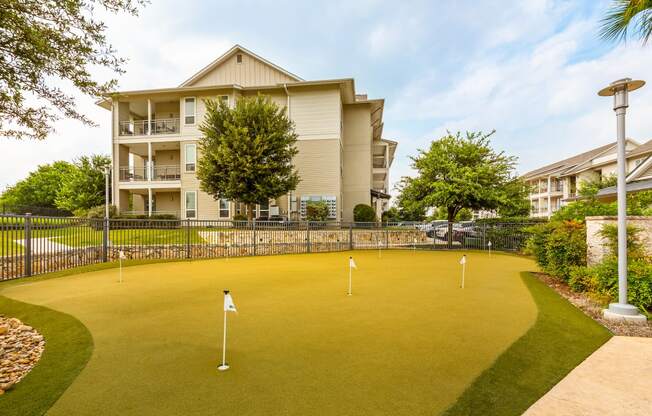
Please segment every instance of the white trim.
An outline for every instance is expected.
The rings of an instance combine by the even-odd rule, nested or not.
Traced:
[[[217,202],[218,202],[218,218],[222,219],[231,217],[231,201],[225,198],[219,198]],[[227,206],[226,211],[227,209],[227,215],[222,217],[221,213],[222,209],[220,203],[221,205],[221,201],[226,201]]]
[[[184,152],[183,169],[184,173],[196,173],[197,167],[197,144],[195,143],[184,143]],[[188,158],[188,150],[187,152],[188,147],[194,147],[194,163],[193,163],[195,166],[194,170],[188,170],[187,167],[188,163],[189,165]]]
[[[626,181],[629,182],[642,179],[640,176],[643,172],[646,172],[648,168],[652,167],[652,155],[648,156],[646,160],[636,166],[629,174],[626,178]]]
[[[194,96],[187,96],[189,97],[184,97],[182,98],[183,104],[183,118],[182,116],[184,126],[195,126],[197,121],[197,98]],[[186,100],[187,100],[192,98],[194,106],[193,113],[193,121],[192,123],[188,123],[186,122],[186,118],[188,117],[186,113]]]

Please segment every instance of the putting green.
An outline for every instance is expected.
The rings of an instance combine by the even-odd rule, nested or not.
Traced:
[[[531,260],[510,255],[467,253],[466,289],[460,289],[460,252],[384,251],[380,260],[376,251],[365,251],[227,259],[146,265],[124,268],[124,282],[119,285],[117,268],[11,286],[2,291],[4,296],[67,313],[80,320],[93,335],[94,349],[89,363],[47,414],[160,415],[226,414],[243,415],[293,414],[352,415],[372,414],[403,415],[436,414],[451,406],[468,386],[535,323],[538,309],[519,273],[537,268]],[[228,361],[232,369],[222,373],[216,370],[221,354],[223,288],[231,289],[238,313],[229,315]],[[353,255],[359,268],[353,272],[353,296],[347,298],[348,256]]]

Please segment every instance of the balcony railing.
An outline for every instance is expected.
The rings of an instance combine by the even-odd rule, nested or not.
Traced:
[[[376,168],[385,168],[387,167],[385,157],[383,156],[374,156],[373,161],[373,167]]]
[[[180,131],[180,118],[169,118],[167,119],[153,119],[149,124],[147,120],[121,121],[119,124],[119,136],[129,136],[148,135],[150,130],[152,135],[171,134],[178,134]]]
[[[152,169],[151,176],[151,180],[156,181],[173,181],[180,180],[181,174],[180,166],[171,165],[169,166],[156,166]],[[148,181],[148,169],[145,167],[120,167],[119,172],[119,179],[121,182],[144,181]]]

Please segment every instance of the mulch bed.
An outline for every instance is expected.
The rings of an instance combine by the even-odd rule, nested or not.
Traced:
[[[593,319],[608,329],[615,335],[623,336],[652,337],[652,323],[649,319],[645,325],[625,323],[626,322],[608,320],[604,319],[602,313],[604,306],[584,293],[573,292],[567,284],[544,273],[533,273],[536,277],[558,293]]]

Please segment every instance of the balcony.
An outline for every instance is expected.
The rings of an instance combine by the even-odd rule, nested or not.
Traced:
[[[168,166],[154,166],[151,173],[151,181],[178,181],[181,177],[181,170],[180,166],[170,165]],[[148,168],[144,167],[120,167],[119,172],[119,182],[131,182],[148,181]]]
[[[132,136],[149,135],[151,130],[151,135],[163,135],[178,134],[180,131],[180,118],[167,118],[165,119],[153,119],[150,123],[146,120],[121,121],[119,124],[119,136]]]

